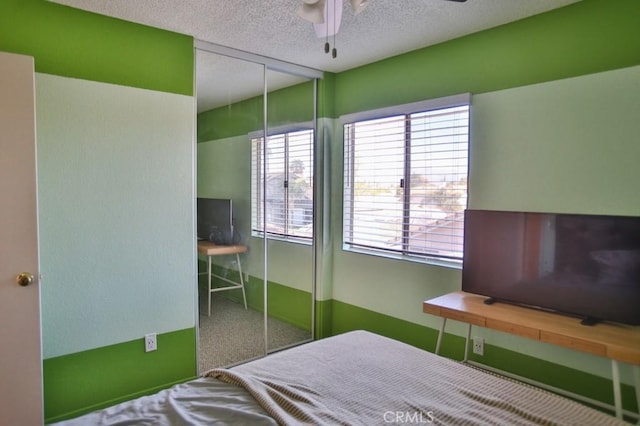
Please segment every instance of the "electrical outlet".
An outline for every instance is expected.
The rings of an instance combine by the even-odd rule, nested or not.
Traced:
[[[473,353],[482,356],[484,353],[484,339],[480,337],[474,337],[473,340]]]
[[[148,352],[157,350],[157,338],[156,333],[145,334],[145,352]]]

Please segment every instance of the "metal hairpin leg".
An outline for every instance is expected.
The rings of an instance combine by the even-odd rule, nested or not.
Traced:
[[[444,316],[442,322],[436,343],[435,354],[439,354],[444,333],[447,320]]]
[[[611,362],[612,368],[612,375],[613,387],[614,399],[615,413],[617,418],[622,418],[622,405],[621,398],[620,379],[618,362],[612,358]]]
[[[231,280],[229,278],[218,275],[212,274],[212,267],[211,260],[212,256],[208,256],[207,270],[208,278],[208,316],[211,316],[211,297],[213,292],[223,291],[227,290],[238,289],[242,290],[244,305],[245,309],[247,309],[247,303],[245,290],[243,273],[241,265],[239,253],[236,253],[236,258],[237,262],[240,281],[239,283]],[[212,288],[212,276],[214,276],[220,280],[233,284],[230,286],[216,288]]]

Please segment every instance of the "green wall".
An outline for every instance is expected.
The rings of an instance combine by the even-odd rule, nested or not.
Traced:
[[[640,6],[636,0],[584,0],[571,5],[526,19],[344,72],[337,74],[335,84],[335,116],[355,112],[467,92],[476,94],[631,66],[640,63]]]
[[[157,391],[190,378],[195,378],[195,368],[191,360],[196,360],[195,345],[195,327],[159,335],[157,339],[158,351],[146,353],[140,339],[62,356],[45,359],[43,365],[45,419],[47,423],[63,420]]]
[[[319,87],[319,117],[336,118],[340,115],[467,92],[477,94],[632,66],[640,63],[640,43],[639,6],[637,0],[618,0],[614,3],[603,0],[584,0],[578,3],[498,27],[336,74],[326,73]],[[198,114],[198,142],[245,134],[260,127],[261,122],[241,125],[235,121],[219,130],[214,130],[214,123],[219,123],[225,108]],[[255,98],[233,106],[242,109],[261,111],[261,99]]]
[[[42,0],[1,0],[0,5],[0,50],[35,56],[35,68],[37,72],[187,95],[193,95],[193,42],[191,37],[140,25],[83,11]]]
[[[264,101],[262,95],[229,105],[198,113],[197,128],[197,139],[198,143],[227,138],[240,135],[245,136],[250,133],[263,130],[263,111]],[[267,107],[267,122],[269,127],[274,127],[303,122],[310,122],[313,118],[313,82],[309,81],[282,89],[269,92]]]
[[[41,0],[1,0],[0,5],[0,50],[34,56],[36,70],[40,229],[40,255],[42,292],[45,420],[49,423],[165,387],[196,376],[195,308],[194,281],[196,263],[193,216],[194,174],[193,77],[193,41],[190,37],[98,15]],[[143,333],[158,332],[158,351],[144,353]],[[164,241],[157,230],[174,223]]]
[[[640,201],[635,184],[638,178],[637,160],[640,156],[640,146],[635,135],[640,134],[640,96],[640,66],[636,66],[505,90],[474,95],[471,119],[476,124],[471,131],[472,147],[469,180],[473,186],[469,196],[469,207],[478,209],[489,208],[504,210],[631,215],[640,215]]]

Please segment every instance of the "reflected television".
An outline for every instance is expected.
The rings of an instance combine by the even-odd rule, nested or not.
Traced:
[[[233,204],[231,199],[204,198],[197,198],[197,234],[198,240],[206,240],[221,245],[229,245],[233,244],[235,239],[233,221]]]
[[[582,318],[584,325],[606,320],[640,326],[640,217],[477,210],[466,210],[465,217],[464,253],[461,290],[489,297],[488,303],[494,301],[511,303],[569,314]]]

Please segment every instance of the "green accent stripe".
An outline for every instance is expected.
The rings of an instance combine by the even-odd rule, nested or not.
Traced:
[[[245,135],[251,132],[263,130],[263,97],[259,96],[226,106],[200,113],[197,122],[197,142],[203,142],[241,135]],[[313,118],[313,80],[268,93],[268,125],[273,127],[305,122],[311,122]]]
[[[0,5],[0,50],[34,56],[36,72],[44,73],[193,96],[193,68],[194,54],[192,37],[79,10],[42,0],[1,0]]]
[[[640,64],[640,3],[636,0],[584,0],[578,3],[525,19],[336,74],[326,73],[319,86],[319,117],[336,118],[343,114],[368,110],[465,92],[482,93],[588,74]],[[262,120],[262,102],[254,99],[246,102],[200,114],[198,118],[198,141],[201,142],[244,134],[260,128]]]
[[[323,79],[319,81],[318,88],[318,109],[317,113],[319,118],[324,117],[335,117],[335,97],[334,93],[335,89],[336,74],[333,73],[325,72]]]
[[[316,338],[319,339],[332,335],[332,320],[333,300],[325,300],[323,301],[316,301]]]
[[[366,330],[401,341],[426,350],[433,351],[437,337],[437,331],[393,317],[341,302],[333,299],[331,310],[332,315],[331,322],[332,326],[331,335],[335,335],[358,329]],[[452,339],[447,347],[443,347],[443,355],[453,357],[463,346],[456,339]]]
[[[269,316],[289,323],[299,328],[309,331],[311,330],[311,293],[281,285],[269,281],[268,286],[268,304]],[[262,292],[259,297],[262,301]],[[262,283],[258,286],[262,289]]]
[[[577,3],[505,25],[337,74],[335,92],[336,117],[344,114],[467,92],[476,94],[632,66],[640,63],[640,3],[636,0],[584,0]]]
[[[197,143],[205,142],[233,136],[246,135],[250,132],[258,130],[263,127],[263,108],[262,97],[258,97],[235,103],[231,105],[214,109],[198,114],[197,119]]]
[[[310,309],[311,293],[281,285],[273,282],[269,282],[269,301],[270,316],[306,330],[311,330],[311,314]],[[316,301],[316,338],[331,336],[332,300]],[[251,276],[245,287],[248,308],[263,312],[263,284],[261,279]],[[228,278],[237,282],[239,278],[238,272],[229,270],[216,264],[212,265],[215,274],[223,276],[227,273]],[[242,294],[239,289],[226,291],[224,296],[238,303],[242,303]],[[199,275],[199,285],[206,294],[207,282],[206,275]],[[212,287],[229,285],[227,283],[219,282],[214,278],[212,282]],[[199,261],[199,271],[206,272],[206,262]]]
[[[197,126],[197,142],[206,142],[245,134],[263,129],[262,96],[203,112],[198,115]],[[270,93],[269,98],[269,125],[274,126],[279,126],[284,124],[311,121],[313,113],[312,81]],[[318,117],[332,116],[335,110],[333,94],[335,81],[335,74],[325,73],[324,78],[318,82]]]
[[[270,281],[268,281],[268,302],[269,316],[280,320],[305,330],[311,331],[311,293],[293,288]],[[248,307],[259,312],[263,312],[264,288],[262,279],[250,276],[249,281],[245,283],[245,289]],[[239,275],[237,271],[227,269],[217,265],[212,265],[213,273],[221,276],[225,276],[231,280],[239,283]],[[240,289],[225,291],[224,296],[242,304],[242,293]],[[213,277],[212,282],[212,288],[230,285]],[[199,286],[203,289],[207,288],[206,274],[199,276]],[[200,271],[206,271],[206,266],[204,262],[199,262]]]
[[[611,380],[499,347],[485,344],[483,357],[470,354],[469,359],[524,377],[552,386],[613,405],[613,393]],[[433,352],[435,348],[438,331],[430,328],[348,304],[332,300],[332,335],[360,329],[371,331],[412,345]],[[464,353],[464,338],[456,335],[446,334],[442,340],[441,355],[457,360],[462,360]],[[633,387],[628,385],[622,385],[623,408],[637,412]]]
[[[73,417],[120,402],[143,395],[150,394],[177,383],[196,378],[196,355],[195,350],[196,330],[192,328],[183,330],[157,335],[158,351],[146,353],[144,349],[143,338],[128,342],[43,360],[43,378],[44,384],[45,418],[48,423]]]

